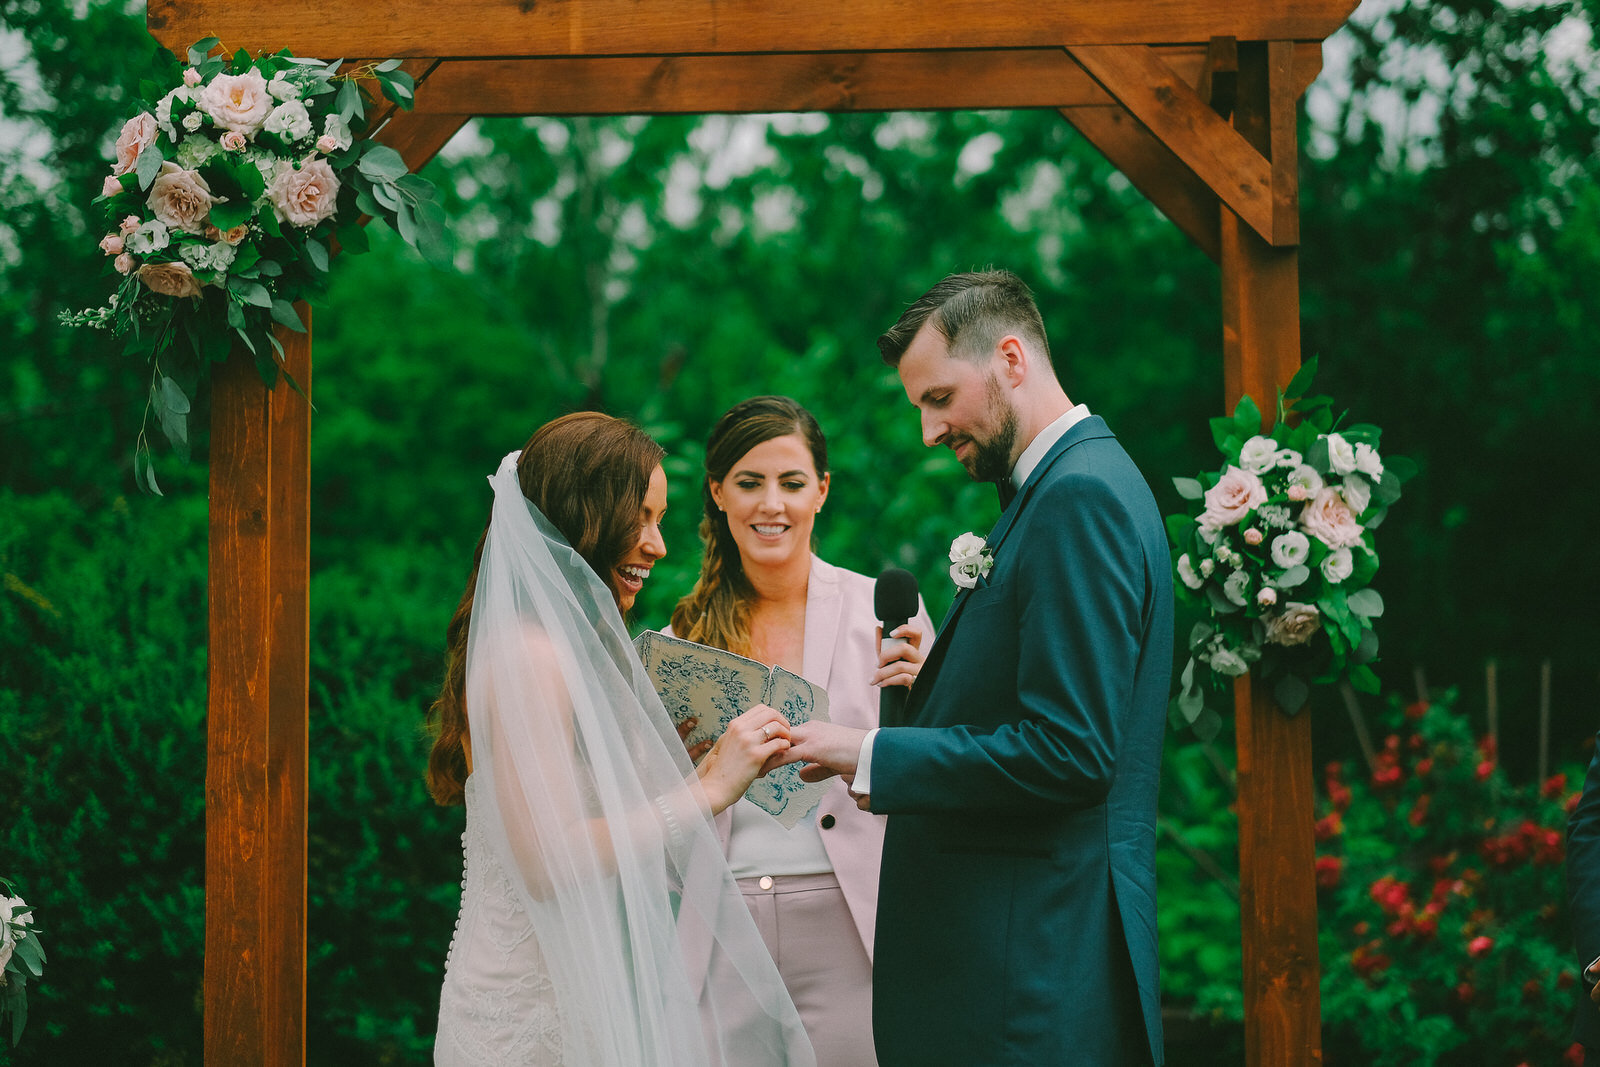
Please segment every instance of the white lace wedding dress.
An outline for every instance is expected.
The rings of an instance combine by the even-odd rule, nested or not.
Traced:
[[[482,825],[482,806],[490,801],[476,796],[479,779],[470,775],[465,784],[466,828],[462,836],[465,863],[460,911],[447,960],[440,1007],[434,1062],[442,1067],[498,1067],[502,1065],[563,1065],[563,1029],[554,986],[529,919],[508,876],[487,841]]]

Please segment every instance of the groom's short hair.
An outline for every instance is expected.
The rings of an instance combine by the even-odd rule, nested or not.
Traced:
[[[877,344],[885,364],[896,367],[917,333],[930,321],[944,339],[951,356],[975,360],[987,358],[996,343],[1008,333],[1019,335],[1035,349],[1035,354],[1050,362],[1050,352],[1041,316],[1029,287],[1016,275],[1005,270],[992,270],[951,274],[932,287],[903,313],[897,322],[877,340]]]

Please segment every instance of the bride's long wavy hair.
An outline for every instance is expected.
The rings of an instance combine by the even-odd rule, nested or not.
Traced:
[[[616,566],[635,545],[640,529],[640,514],[650,477],[665,454],[663,448],[640,429],[623,420],[595,412],[578,412],[553,420],[535,432],[522,451],[517,463],[519,486],[524,496],[538,507],[617,597]],[[476,547],[466,588],[446,630],[446,675],[440,694],[427,713],[426,723],[434,739],[426,775],[429,792],[439,805],[462,804],[469,736],[465,699],[467,642],[480,562],[488,531],[488,523]]]
[[[671,621],[674,633],[686,639],[747,656],[751,654],[749,599],[754,594],[744,573],[740,554],[725,515],[712,496],[711,483],[724,481],[735,464],[760,443],[793,434],[801,437],[810,452],[819,478],[828,472],[826,439],[812,413],[787,396],[758,396],[738,403],[721,417],[708,438],[702,489],[704,513],[698,530],[704,549],[699,577],[693,589],[677,603]]]

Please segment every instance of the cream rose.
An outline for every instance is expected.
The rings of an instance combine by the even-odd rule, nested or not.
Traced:
[[[273,107],[274,101],[268,90],[266,81],[258,70],[252,69],[241,75],[218,74],[200,93],[198,105],[218,126],[250,136],[260,129]]]
[[[174,163],[164,162],[159,175],[152,184],[146,203],[156,218],[170,229],[202,234],[208,218],[210,207],[221,199],[212,195],[207,184],[198,172],[185,170]]]
[[[1256,595],[1256,603],[1262,607],[1269,607],[1276,603],[1277,599],[1277,591],[1273,588],[1269,586],[1259,590]]]
[[[267,191],[279,218],[297,227],[308,228],[331,216],[335,212],[340,183],[332,168],[325,160],[313,159],[297,169],[287,163],[280,163]]]
[[[1285,604],[1282,610],[1264,618],[1266,640],[1279,645],[1290,646],[1305,644],[1319,631],[1321,623],[1320,611],[1313,605],[1292,601]]]
[[[1205,508],[1199,518],[1199,526],[1213,530],[1235,524],[1245,519],[1254,508],[1266,502],[1268,494],[1257,475],[1237,467],[1229,466],[1217,484],[1205,492]]]
[[[1325,488],[1307,503],[1300,519],[1301,525],[1310,534],[1316,537],[1330,548],[1338,548],[1359,544],[1363,528],[1356,520],[1347,503],[1337,489]]]
[[[178,261],[144,265],[138,269],[138,277],[149,289],[159,294],[175,297],[199,296],[202,288],[188,265]]]
[[[155,117],[147,112],[142,112],[124,124],[115,143],[114,151],[116,161],[113,167],[113,174],[119,175],[133,171],[137,165],[140,154],[155,141],[159,129]]]

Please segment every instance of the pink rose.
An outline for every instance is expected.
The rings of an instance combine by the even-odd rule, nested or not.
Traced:
[[[133,215],[128,215],[123,219],[119,225],[119,231],[125,238],[138,230],[141,224],[140,217]]]
[[[183,81],[186,86],[192,87],[200,84],[202,77],[200,73],[197,69],[191,67],[186,69],[183,74]]]
[[[121,274],[126,275],[132,272],[137,265],[137,260],[130,254],[125,252],[118,255],[114,260],[114,266]]]
[[[1246,543],[1252,546],[1260,545],[1264,539],[1264,535],[1260,529],[1255,527],[1251,527],[1244,532],[1243,536]]]
[[[245,135],[235,130],[227,130],[219,139],[220,146],[224,149],[230,151],[240,151],[246,147],[248,141]]]
[[[116,161],[113,168],[113,174],[120,175],[134,170],[140,154],[157,139],[158,127],[155,117],[147,112],[142,112],[124,124],[115,143],[114,149]]]
[[[1229,466],[1216,485],[1204,492],[1205,508],[1198,520],[1201,527],[1214,530],[1241,522],[1255,508],[1266,502],[1267,494],[1264,486],[1256,475],[1237,467]]]
[[[200,284],[187,264],[180,262],[165,262],[145,265],[138,269],[138,277],[149,289],[159,294],[175,297],[199,296],[201,292]]]
[[[279,164],[276,174],[267,191],[279,218],[297,227],[308,228],[331,216],[335,212],[340,183],[332,168],[325,160],[314,159],[305,163],[298,169],[286,163]]]
[[[99,244],[100,249],[106,254],[116,256],[124,251],[124,242],[122,236],[118,234],[111,234],[103,238]]]
[[[338,150],[339,146],[339,139],[331,134],[324,134],[317,139],[315,148],[320,152],[326,155]]]
[[[102,196],[109,197],[120,194],[123,190],[122,184],[117,176],[113,175],[107,175],[103,182]]]
[[[218,126],[246,135],[254,134],[262,125],[275,104],[267,89],[267,83],[259,71],[253,68],[241,75],[218,74],[200,93],[198,105]]]
[[[206,223],[211,205],[220,199],[211,194],[208,185],[198,172],[186,170],[171,162],[163,162],[160,174],[153,182],[146,203],[157,220],[171,229],[201,234]]]
[[[1359,544],[1363,530],[1339,491],[1333,488],[1324,488],[1307,504],[1300,517],[1300,521],[1305,530],[1331,548],[1347,547]]]
[[[1320,610],[1313,605],[1291,601],[1286,603],[1280,611],[1261,619],[1265,626],[1265,638],[1268,642],[1285,646],[1305,644],[1317,633],[1321,625]]]

